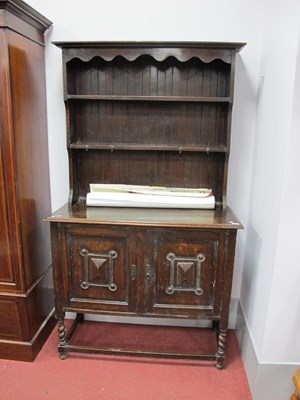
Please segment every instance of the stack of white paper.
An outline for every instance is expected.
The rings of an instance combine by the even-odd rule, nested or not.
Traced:
[[[87,194],[86,202],[87,206],[126,207],[168,208],[183,208],[212,209],[215,207],[215,199],[211,189],[173,188],[147,186],[108,184],[90,184],[90,193]]]

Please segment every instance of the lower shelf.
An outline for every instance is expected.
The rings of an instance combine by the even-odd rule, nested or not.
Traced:
[[[60,342],[58,347],[61,359],[65,359],[70,352],[82,353],[126,355],[138,357],[151,357],[201,360],[216,361],[217,369],[222,369],[224,365],[224,356],[226,336],[223,345],[220,349],[220,335],[214,328],[192,328],[161,326],[127,324],[102,322],[84,321],[82,314],[79,314],[68,330],[63,341]],[[59,326],[59,332],[62,333],[62,329]]]

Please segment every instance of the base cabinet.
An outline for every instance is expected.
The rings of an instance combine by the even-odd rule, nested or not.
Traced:
[[[204,319],[216,322],[222,335],[216,343],[216,354],[203,356],[216,359],[218,368],[223,368],[224,356],[220,349],[225,342],[231,286],[233,261],[232,255],[235,245],[236,231],[223,229],[178,229],[120,226],[101,226],[96,225],[52,223],[53,252],[55,261],[54,270],[56,293],[56,311],[61,333],[59,349],[63,359],[69,351],[75,350],[72,346],[68,347],[67,333],[64,326],[64,316],[66,311],[73,311],[81,316],[85,313],[92,313],[110,315],[169,318]],[[98,351],[94,347],[91,351]]]

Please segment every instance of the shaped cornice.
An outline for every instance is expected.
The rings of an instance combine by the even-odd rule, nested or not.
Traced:
[[[217,59],[229,64],[232,62],[234,56],[244,45],[244,43],[224,43],[202,42],[54,42],[55,45],[63,49],[65,63],[77,58],[85,62],[89,61],[95,57],[99,57],[108,62],[114,60],[115,57],[120,56],[129,61],[134,61],[138,58],[145,55],[150,56],[156,61],[161,62],[172,56],[180,62],[186,62],[192,58],[197,58],[205,63],[209,63]]]

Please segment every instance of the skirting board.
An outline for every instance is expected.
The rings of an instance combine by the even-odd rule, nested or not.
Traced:
[[[266,398],[276,400],[289,399],[295,389],[293,383],[292,377],[297,369],[297,365],[293,364],[273,364],[259,363],[244,316],[240,303],[238,303],[237,312],[236,334],[240,349],[250,388],[254,400],[265,400]]]

